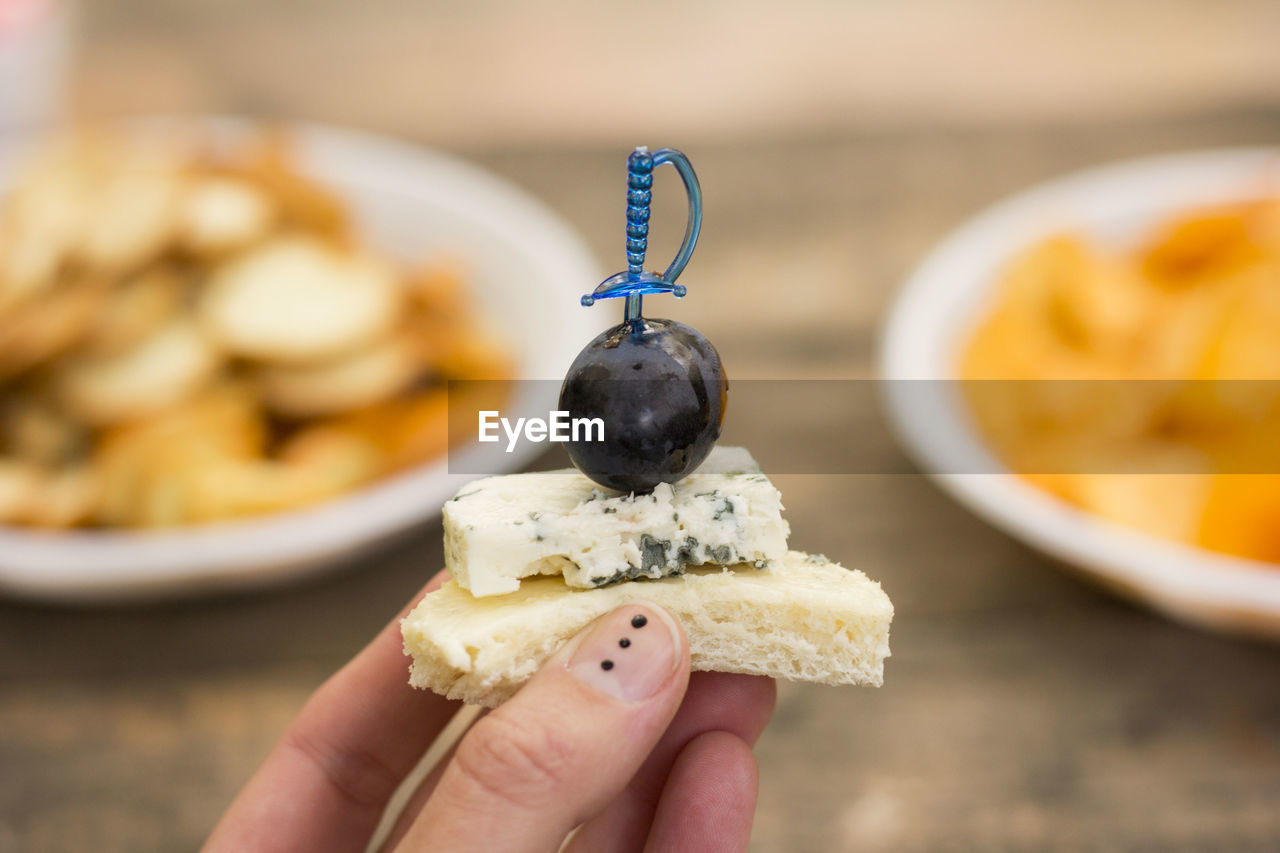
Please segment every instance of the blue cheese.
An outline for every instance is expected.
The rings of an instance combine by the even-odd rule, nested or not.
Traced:
[[[517,591],[523,577],[561,574],[569,587],[592,588],[623,580],[672,576],[690,566],[748,564],[761,568],[787,554],[788,523],[781,518],[781,495],[744,448],[717,448],[693,474],[676,484],[660,484],[651,494],[633,495],[606,491],[574,469],[493,477],[468,483],[443,509],[446,566],[458,583],[477,597]]]

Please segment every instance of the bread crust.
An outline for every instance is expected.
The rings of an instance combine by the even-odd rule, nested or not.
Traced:
[[[665,608],[681,623],[688,638],[692,669],[742,673],[834,685],[881,686],[894,607],[880,585],[861,572],[845,568],[820,556],[793,551],[764,570],[744,563],[726,570],[702,570],[660,580],[631,581],[589,590],[569,588],[559,576],[525,580],[517,593],[476,599],[452,581],[424,599],[401,623],[406,652],[413,658],[409,683],[472,704],[494,707],[513,695],[557,648],[593,620],[622,604],[643,600]]]

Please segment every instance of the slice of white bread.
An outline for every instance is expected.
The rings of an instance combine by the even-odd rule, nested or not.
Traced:
[[[692,669],[754,674],[829,684],[881,685],[893,607],[880,585],[859,571],[847,569],[820,557],[793,551],[763,570],[742,563],[731,570],[705,569],[659,580],[630,581],[594,589],[570,589],[559,576],[524,580],[518,592],[478,599],[452,581],[426,597],[401,623],[406,653],[412,656],[410,684],[470,703],[494,707],[512,695],[560,645],[594,619],[620,605],[642,599],[666,608],[682,625],[689,640]]]

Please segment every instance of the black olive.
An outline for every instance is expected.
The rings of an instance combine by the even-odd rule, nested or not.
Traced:
[[[609,329],[590,342],[575,359],[561,387],[559,407],[573,418],[599,418],[604,422],[604,441],[588,441],[599,436],[585,430],[565,445],[575,466],[590,479],[608,488],[624,492],[648,492],[661,482],[676,482],[691,473],[710,452],[720,434],[729,386],[719,354],[705,336],[691,327],[671,320],[639,318]]]

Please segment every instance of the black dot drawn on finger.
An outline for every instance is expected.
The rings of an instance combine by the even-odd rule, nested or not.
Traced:
[[[631,640],[625,637],[620,639],[618,645],[622,648],[628,648],[631,644]]]
[[[647,617],[641,614],[632,617],[631,624],[635,629],[643,628],[647,623]]]
[[[602,661],[601,666],[603,670],[607,671],[611,670],[614,666],[614,661],[606,659]]]

